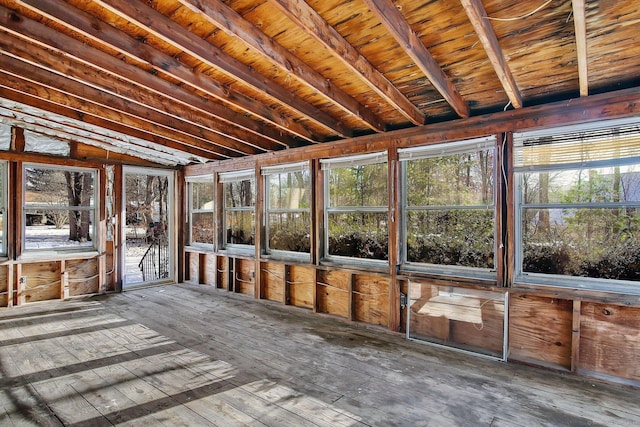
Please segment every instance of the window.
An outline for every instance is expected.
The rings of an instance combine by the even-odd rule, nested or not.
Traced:
[[[8,189],[7,180],[7,162],[0,162],[0,256],[7,256],[7,194]]]
[[[42,249],[55,250],[88,250],[96,247],[94,240],[96,223],[96,189],[97,171],[92,169],[60,167],[46,165],[24,164],[23,169],[23,247],[25,251]]]
[[[520,281],[616,291],[629,291],[633,281],[640,281],[640,179],[640,121],[623,120],[514,134],[514,167],[518,184],[516,226],[518,244],[516,261],[517,277]]]
[[[403,167],[403,258],[409,268],[413,267],[436,273],[495,277],[495,201],[494,191],[495,175],[495,137],[487,137],[478,139],[398,150]]]
[[[213,176],[208,176],[186,177],[188,187],[189,207],[189,214],[190,244],[195,245],[208,245],[212,250],[214,241],[214,187]]]
[[[374,260],[388,260],[388,193],[387,152],[375,153],[320,161],[325,174],[325,257],[344,257]]]
[[[254,245],[255,239],[255,201],[256,197],[255,184],[255,175],[253,170],[245,170],[241,171],[223,173],[219,174],[220,181],[223,185],[224,203],[224,217],[223,221],[224,225],[225,235],[224,239],[226,247],[231,248],[239,245],[240,248]]]
[[[266,242],[266,253],[273,253],[282,252],[291,255],[295,253],[310,254],[311,206],[311,179],[308,161],[299,163],[266,167],[262,167],[262,174],[265,178],[265,187],[266,191],[265,204],[266,213],[265,218]]]

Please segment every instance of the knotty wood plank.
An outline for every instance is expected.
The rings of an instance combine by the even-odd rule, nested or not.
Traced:
[[[285,279],[285,264],[270,262],[264,262],[261,266],[262,271],[261,274],[261,278],[263,285],[263,298],[272,301],[282,302],[285,303],[284,285]]]
[[[572,302],[567,300],[537,297],[532,295],[511,295],[509,314],[510,323],[509,332],[509,359],[526,361],[530,363],[545,363],[568,369],[571,367],[572,332]]]
[[[640,333],[640,308],[610,305],[610,304],[582,302],[581,307],[579,369],[606,375],[611,375],[639,382],[640,378],[640,365],[638,355],[640,355]]]
[[[307,267],[295,265],[288,266],[288,274],[287,278],[289,290],[290,305],[308,308],[312,308],[314,307],[313,303],[316,283],[315,278],[315,272],[313,267]]]
[[[349,296],[350,290],[350,278],[349,273],[338,270],[321,270],[318,272],[317,291],[318,311],[321,313],[326,313],[335,315],[346,318],[350,318],[350,300]]]

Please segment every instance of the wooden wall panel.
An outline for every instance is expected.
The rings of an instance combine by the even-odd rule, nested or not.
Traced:
[[[220,288],[229,290],[229,268],[230,262],[229,264],[230,259],[224,256],[218,256],[216,260],[216,273],[215,271],[216,276],[217,286]]]
[[[9,289],[9,271],[10,267],[6,265],[0,265],[0,307],[7,307],[9,299],[8,293]]]
[[[32,263],[22,264],[20,276],[26,277],[26,283],[22,285],[21,300],[24,302],[29,302],[42,301],[60,298],[61,280],[60,261],[52,261],[50,262]]]
[[[568,369],[571,367],[572,338],[572,301],[518,294],[511,295],[509,315],[510,322],[509,329],[509,358],[529,363],[547,364]]]
[[[338,270],[332,270],[324,271],[318,271],[318,279],[317,296],[318,312],[332,314],[346,318],[350,318],[350,300],[349,296],[351,275],[346,272]]]
[[[199,254],[195,252],[186,252],[187,266],[186,266],[188,273],[189,283],[198,284],[199,282]]]
[[[387,326],[389,319],[389,278],[382,276],[357,274],[355,277],[353,293],[354,315],[354,320],[362,321],[368,323],[379,325]]]
[[[99,270],[99,262],[97,258],[92,259],[76,260],[69,260],[65,261],[65,270],[68,274],[69,290],[69,296],[75,296],[95,293],[99,293],[100,289]]]
[[[285,264],[275,263],[265,263],[267,262],[261,264],[261,275],[263,294],[263,298],[273,301],[282,302],[284,301],[284,290]]]
[[[235,267],[234,274],[235,290],[239,293],[253,295],[255,290],[254,279],[255,264],[254,260],[240,259],[235,259]]]
[[[289,273],[287,281],[287,285],[289,288],[289,303],[295,306],[309,308],[313,308],[314,304],[314,297],[316,284],[315,271],[315,267],[293,266],[289,266]]]
[[[581,307],[579,371],[584,371],[609,376],[614,376],[640,383],[640,308],[636,307],[617,306],[603,303],[592,303],[582,302]]]
[[[216,261],[217,255],[208,253],[204,255],[204,264],[200,267],[204,269],[202,273],[203,280],[203,284],[212,286],[216,286],[216,271],[217,259]]]

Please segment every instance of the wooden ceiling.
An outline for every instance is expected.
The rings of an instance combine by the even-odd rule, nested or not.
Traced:
[[[640,85],[640,8],[631,1],[601,0],[556,0],[529,2],[505,0],[71,0],[0,0],[0,119],[73,140],[109,148],[116,141],[114,148],[162,164],[182,164],[226,159],[412,127]]]

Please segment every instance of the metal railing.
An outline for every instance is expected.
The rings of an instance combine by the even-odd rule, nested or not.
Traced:
[[[157,237],[152,240],[149,247],[146,251],[138,265],[139,268],[142,273],[142,280],[145,282],[169,278],[169,265],[168,242],[166,237]]]

